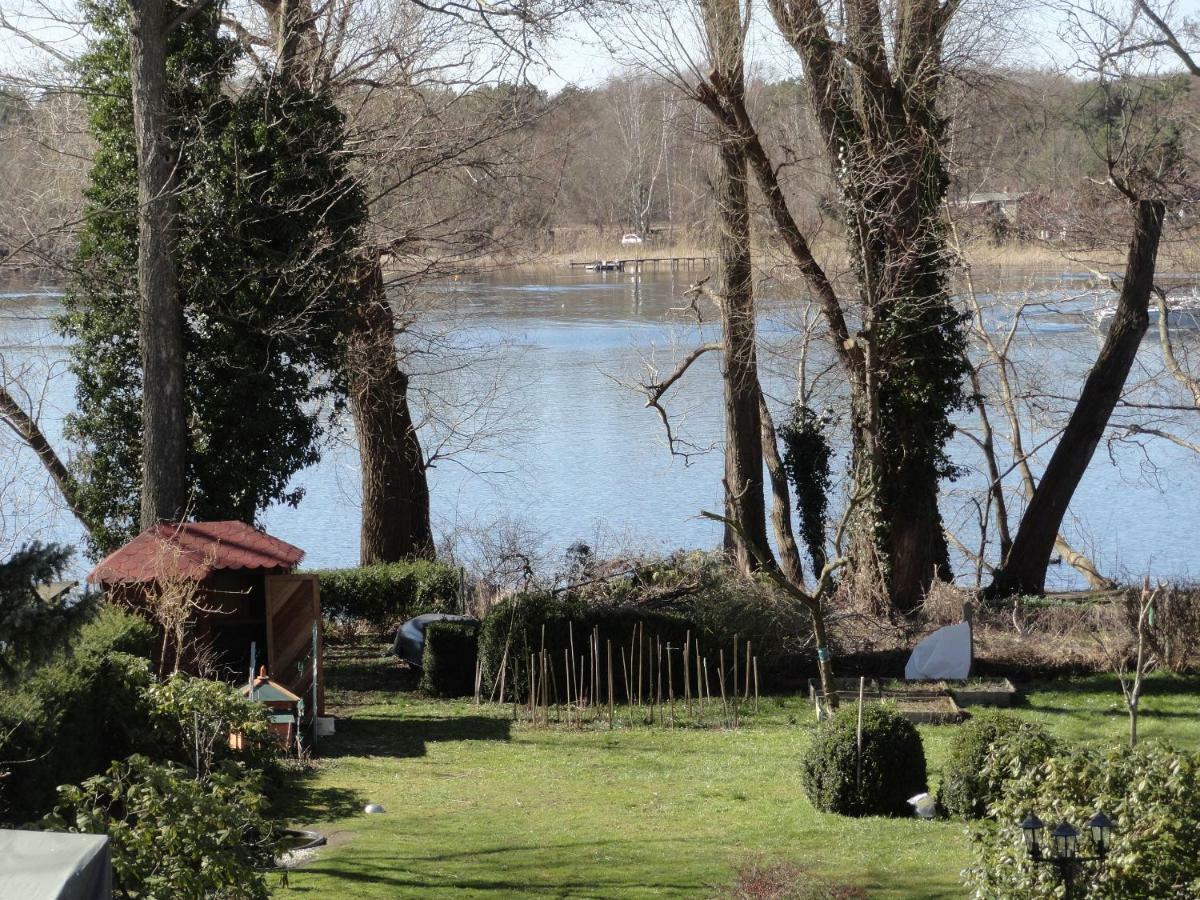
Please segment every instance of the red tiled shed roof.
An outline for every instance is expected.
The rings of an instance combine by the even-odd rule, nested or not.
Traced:
[[[169,577],[180,577],[200,581],[216,570],[243,569],[293,569],[305,555],[302,550],[239,521],[161,523],[146,531],[102,560],[88,576],[89,583],[127,583],[148,582]]]

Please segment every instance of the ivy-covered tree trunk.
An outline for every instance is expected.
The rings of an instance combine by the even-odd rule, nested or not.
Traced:
[[[140,524],[143,530],[160,521],[180,520],[185,512],[187,435],[184,389],[183,318],[175,259],[174,235],[178,213],[176,174],[178,158],[173,142],[167,86],[167,43],[174,5],[162,0],[132,0],[129,5],[132,106],[137,153],[138,207],[138,238],[137,269],[139,300],[139,338],[143,378],[142,413],[142,477]]]
[[[851,390],[852,482],[848,576],[860,601],[876,612],[912,611],[935,576],[948,575],[948,556],[938,505],[939,480],[953,473],[944,450],[954,430],[949,416],[966,401],[963,392],[965,336],[944,284],[948,263],[941,214],[947,183],[942,157],[945,125],[937,110],[941,84],[942,38],[957,5],[930,0],[904,0],[888,8],[878,0],[846,0],[843,16],[832,16],[819,0],[771,0],[772,15],[804,66],[809,96],[839,195],[857,291],[858,332],[851,333],[838,296],[795,224],[765,153],[755,141],[751,159],[772,215],[823,310]],[[753,131],[744,108],[735,111],[747,134]]]
[[[396,349],[397,323],[388,299],[378,256],[360,233],[355,232],[356,252],[360,259],[345,328],[346,352],[341,372],[355,425],[360,460],[362,513],[360,531],[360,560],[363,565],[435,555],[425,460],[408,400],[409,377],[400,364]],[[322,55],[328,49],[316,29],[316,17],[309,1],[259,0],[271,25],[277,64],[282,77],[304,91],[327,92],[331,61]]]
[[[994,575],[988,593],[999,598],[1016,594],[1039,594],[1044,591],[1047,568],[1069,503],[1091,460],[1120,396],[1148,325],[1148,311],[1165,211],[1162,201],[1141,199],[1134,204],[1135,220],[1126,269],[1115,317],[1066,427],[1022,517],[1008,557]]]
[[[274,80],[241,82],[235,94],[226,83],[237,65],[237,47],[219,33],[220,6],[204,5],[170,31],[165,61],[146,62],[164,48],[150,45],[148,35],[163,24],[138,20],[131,50],[131,11],[125,0],[93,0],[87,4],[90,43],[78,66],[95,146],[76,261],[59,325],[68,342],[78,410],[67,417],[65,432],[76,448],[66,480],[48,466],[76,513],[88,523],[92,552],[109,553],[150,521],[182,514],[182,498],[164,505],[160,475],[165,458],[162,430],[143,421],[170,415],[170,436],[178,441],[175,404],[163,382],[182,377],[186,514],[200,518],[248,520],[273,503],[297,503],[304,491],[289,484],[293,474],[318,459],[321,399],[337,386],[321,375],[341,365],[344,291],[363,214],[362,194],[347,172],[343,117],[331,102]],[[165,97],[148,117],[146,91],[131,74],[136,64],[151,70],[165,64]],[[140,162],[143,151],[156,162],[149,170]]]
[[[409,378],[397,362],[395,315],[387,298],[378,257],[364,262],[357,286],[356,307],[348,335],[344,376],[357,435],[362,479],[362,505],[360,561],[364,565],[416,557],[434,557],[426,465],[408,401]]]
[[[843,182],[844,202],[850,218],[851,254],[857,269],[864,326],[857,337],[862,353],[864,378],[851,382],[854,490],[856,501],[850,516],[851,562],[848,573],[860,598],[879,614],[893,607],[906,614],[917,607],[934,578],[949,578],[948,551],[938,504],[939,480],[952,472],[943,450],[953,431],[948,414],[961,403],[963,335],[945,287],[946,251],[938,212],[947,186],[935,137],[926,136],[931,143],[907,153],[862,162],[870,166],[890,163],[888,174],[874,173],[880,184],[861,193],[853,174]],[[938,128],[935,120],[925,128]]]

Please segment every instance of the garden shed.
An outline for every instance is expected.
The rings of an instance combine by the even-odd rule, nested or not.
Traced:
[[[305,552],[240,520],[209,522],[159,523],[100,561],[88,577],[88,582],[101,588],[109,601],[149,615],[163,633],[165,621],[186,619],[187,642],[179,657],[179,667],[194,674],[215,670],[224,680],[248,680],[253,666],[266,665],[270,677],[309,702],[304,705],[311,716],[315,689],[315,713],[324,714],[323,658],[319,586],[317,575],[294,573]],[[168,670],[174,668],[177,647],[168,639],[160,642],[156,663]]]

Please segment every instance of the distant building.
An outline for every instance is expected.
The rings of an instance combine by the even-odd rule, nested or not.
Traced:
[[[968,231],[985,231],[992,242],[998,244],[1014,240],[1028,240],[1034,237],[1022,224],[1021,208],[1034,193],[1030,191],[1015,192],[975,192],[962,199],[954,201],[952,205],[962,212]]]

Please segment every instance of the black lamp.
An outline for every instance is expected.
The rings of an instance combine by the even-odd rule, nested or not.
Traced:
[[[1041,840],[1044,829],[1044,824],[1035,814],[1031,813],[1021,825],[1026,848],[1031,858],[1037,860],[1041,858],[1042,852]]]
[[[1061,859],[1074,858],[1077,854],[1079,832],[1074,827],[1064,820],[1050,834],[1053,855]]]
[[[1102,857],[1106,854],[1109,841],[1115,824],[1107,817],[1103,811],[1098,811],[1087,824],[1098,855]]]
[[[1054,867],[1064,887],[1067,900],[1075,897],[1075,881],[1082,873],[1085,864],[1096,862],[1103,863],[1116,825],[1099,809],[1086,824],[1095,853],[1089,856],[1079,854],[1079,831],[1065,819],[1050,832],[1048,854],[1043,845],[1044,824],[1035,813],[1031,812],[1026,820],[1020,825],[1029,857],[1034,864],[1050,865]]]

